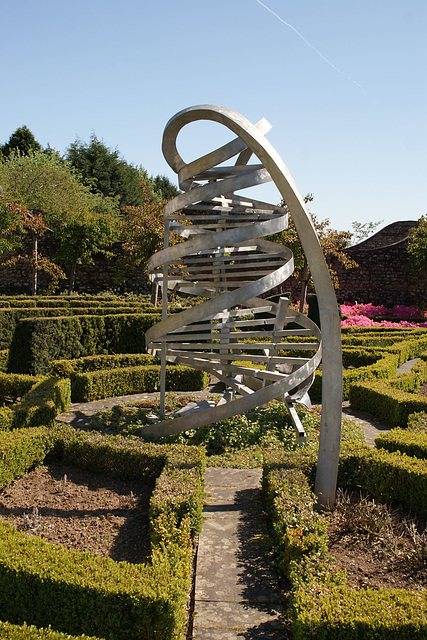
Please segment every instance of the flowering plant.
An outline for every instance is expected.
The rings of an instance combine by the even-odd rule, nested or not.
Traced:
[[[391,317],[412,318],[420,318],[424,315],[415,307],[410,306],[396,305],[392,308],[388,308],[383,305],[376,306],[371,303],[366,304],[348,303],[341,305],[341,311],[344,316],[348,316],[340,323],[344,327],[349,327],[353,326],[368,327],[399,328],[427,328],[427,322],[420,323],[416,323],[403,320],[399,322],[384,321],[375,321],[371,319],[374,317],[387,316]]]
[[[371,318],[374,317],[385,316],[407,318],[424,317],[417,307],[412,306],[396,305],[392,308],[388,308],[383,305],[376,306],[371,303],[366,304],[350,303],[341,305],[341,311],[343,315],[348,317],[358,315],[366,316]]]

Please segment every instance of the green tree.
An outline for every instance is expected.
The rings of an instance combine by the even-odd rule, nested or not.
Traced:
[[[369,237],[375,232],[377,228],[384,221],[361,223],[355,220],[352,224],[352,230],[351,235],[350,244],[353,245],[362,241]]]
[[[90,187],[93,193],[99,193],[107,197],[118,197],[120,206],[138,206],[142,204],[141,191],[141,182],[147,179],[146,171],[129,164],[121,157],[117,149],[113,150],[109,148],[93,134],[88,144],[76,139],[67,150],[66,157],[71,164],[79,173]]]
[[[22,221],[21,208],[14,203],[9,201],[3,192],[3,188],[0,186],[0,258],[5,254],[9,253],[15,250],[20,246],[21,240],[21,235],[23,230]]]
[[[168,200],[176,196],[180,193],[179,189],[165,176],[158,175],[150,179],[152,185],[152,189],[155,195],[158,199],[160,201]]]
[[[70,295],[74,292],[76,275],[78,265],[94,264],[94,258],[96,254],[109,258],[113,256],[109,246],[119,238],[120,217],[106,213],[89,212],[87,208],[82,211],[70,214],[61,226],[60,247],[57,256],[58,260],[68,269],[68,291]]]
[[[407,251],[410,257],[410,263],[413,269],[420,271],[427,271],[427,215],[422,215],[416,226],[409,230],[409,239],[407,249]]]
[[[83,178],[86,184],[90,186],[92,192],[101,194],[105,196],[118,198],[121,207],[134,206],[142,206],[146,203],[145,196],[142,192],[142,183],[149,182],[152,199],[159,203],[178,194],[178,189],[164,176],[149,177],[146,170],[141,166],[137,167],[126,162],[121,156],[118,150],[109,148],[93,134],[89,143],[77,140],[71,144],[67,150],[66,157]]]
[[[331,227],[329,219],[319,221],[310,211],[310,215],[326,260],[329,262],[331,258],[337,259],[346,269],[358,266],[356,262],[347,255],[343,250],[349,245],[352,234],[347,231],[337,231]],[[279,234],[277,234],[271,239],[285,245],[291,249],[294,255],[294,259],[295,273],[301,282],[301,286],[299,306],[300,312],[303,312],[306,300],[308,287],[311,280],[311,276],[306,256],[291,216],[290,215],[288,228]],[[331,278],[335,287],[339,286],[336,273],[328,263]],[[314,201],[312,194],[307,194],[304,199],[306,203]],[[282,201],[280,206],[287,208],[286,202]]]
[[[41,255],[38,249],[38,242],[48,229],[43,217],[42,212],[34,210],[31,212],[25,207],[9,201],[3,195],[0,201],[0,224],[1,228],[0,239],[0,257],[5,253],[9,254],[2,264],[6,266],[14,266],[19,263],[24,263],[28,267],[30,274],[31,292],[34,296],[37,292],[39,270],[49,274],[51,281],[48,289],[53,292],[60,280],[66,277],[61,268],[48,258]],[[29,234],[31,239],[31,253],[22,252],[22,240],[25,234]]]
[[[28,208],[43,211],[50,227],[57,221],[61,222],[63,216],[69,212],[82,210],[86,206],[91,210],[99,211],[101,207],[111,213],[120,214],[118,200],[110,198],[103,198],[99,195],[92,194],[90,189],[82,183],[78,175],[71,165],[63,160],[57,152],[44,153],[37,151],[24,156],[14,152],[0,164],[0,183],[13,201]]]
[[[0,148],[1,154],[4,157],[8,157],[12,151],[17,152],[22,155],[27,155],[33,151],[41,151],[41,145],[36,140],[31,131],[25,126],[20,127],[13,133],[11,135],[7,143],[3,144]]]
[[[0,180],[9,201],[21,207],[23,230],[32,236],[32,255],[15,256],[9,259],[8,264],[25,259],[31,267],[31,288],[34,294],[37,290],[37,271],[42,269],[46,271],[50,270],[52,276],[59,276],[59,266],[55,269],[53,262],[38,254],[38,241],[48,229],[56,235],[58,239],[62,239],[65,227],[70,221],[74,222],[77,217],[103,214],[107,217],[112,216],[119,219],[120,211],[117,200],[104,198],[98,194],[92,194],[89,188],[82,184],[73,168],[55,152],[45,153],[38,151],[31,151],[26,157],[14,151],[0,163]]]

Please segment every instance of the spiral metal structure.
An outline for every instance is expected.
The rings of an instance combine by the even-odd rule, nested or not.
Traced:
[[[264,118],[255,126],[235,112],[220,107],[205,105],[184,110],[169,121],[164,131],[163,150],[166,160],[178,175],[182,193],[167,203],[164,211],[165,225],[165,248],[151,257],[148,264],[151,279],[162,288],[163,320],[146,332],[148,352],[161,356],[163,367],[166,361],[182,364],[209,372],[225,384],[225,394],[216,405],[212,402],[194,403],[174,416],[159,421],[144,429],[147,436],[157,437],[196,428],[243,412],[277,398],[285,399],[294,418],[293,401],[309,403],[308,392],[321,359],[323,339],[320,329],[304,315],[290,308],[286,297],[274,302],[267,299],[269,293],[287,280],[294,271],[293,255],[289,248],[265,238],[287,229],[289,209],[304,249],[312,254],[310,267],[316,284],[315,271],[321,293],[325,291],[326,305],[319,304],[322,324],[324,319],[329,335],[331,322],[336,327],[332,299],[337,314],[336,301],[318,241],[303,202],[282,162],[264,136],[272,128]],[[177,151],[176,138],[184,125],[203,119],[219,122],[238,135],[231,142],[189,163],[185,163]],[[237,194],[242,190],[273,180],[286,201],[286,209]],[[172,315],[167,315],[167,289],[205,297],[206,301]],[[181,241],[169,247],[170,231],[180,236]],[[338,444],[340,427],[334,429],[333,455]],[[294,419],[300,438],[305,438],[298,421]],[[331,436],[322,442],[331,451]],[[248,164],[253,153],[260,162]],[[320,493],[325,490],[321,482]]]

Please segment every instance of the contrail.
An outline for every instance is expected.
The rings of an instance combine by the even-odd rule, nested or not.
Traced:
[[[336,71],[342,75],[347,78],[358,87],[367,95],[368,95],[364,88],[359,83],[349,76],[347,75],[327,58],[313,45],[291,24],[286,21],[282,18],[269,7],[260,0],[255,0],[281,22],[291,29],[302,39],[304,43],[308,45],[319,57]]]

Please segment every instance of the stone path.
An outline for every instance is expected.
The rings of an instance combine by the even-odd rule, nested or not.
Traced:
[[[261,470],[207,468],[205,476],[205,491],[207,495],[205,502],[203,527],[200,535],[197,558],[193,631],[193,640],[271,640],[285,637],[285,624],[280,615],[282,606],[277,579],[268,558],[268,539],[260,492]]]

